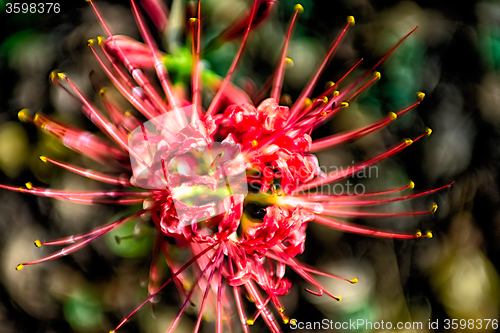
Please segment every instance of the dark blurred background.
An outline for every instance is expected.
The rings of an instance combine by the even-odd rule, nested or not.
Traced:
[[[401,187],[413,180],[417,190],[436,188],[455,180],[454,186],[427,197],[389,206],[386,211],[427,210],[435,201],[440,208],[433,215],[377,220],[352,220],[360,224],[408,233],[431,230],[435,238],[403,241],[350,235],[310,223],[307,231],[306,250],[299,260],[349,278],[358,277],[360,282],[354,285],[329,279],[319,279],[328,290],[344,299],[339,303],[324,296],[319,298],[304,292],[308,285],[289,270],[294,286],[284,300],[287,315],[302,322],[329,319],[338,322],[361,319],[373,322],[423,322],[423,328],[403,331],[432,331],[427,323],[439,321],[438,332],[445,331],[445,319],[499,319],[500,306],[500,202],[498,179],[500,151],[500,1],[376,1],[362,0],[320,1],[306,0],[288,54],[295,64],[286,71],[283,93],[294,100],[350,14],[357,18],[314,92],[320,94],[326,81],[337,79],[362,57],[361,69],[368,69],[393,45],[418,24],[418,28],[379,69],[383,78],[334,119],[314,133],[313,138],[370,124],[415,102],[418,90],[427,93],[421,104],[385,129],[349,145],[317,154],[323,166],[349,165],[382,152],[407,137],[415,138],[429,126],[434,134],[379,165],[377,176],[358,180],[370,191]],[[114,237],[134,234],[134,224],[129,224],[76,253],[57,260],[15,271],[16,264],[49,254],[53,249],[33,247],[34,239],[49,240],[88,231],[126,213],[126,208],[110,206],[82,206],[0,190],[0,333],[21,332],[107,332],[144,299],[152,244],[150,236],[116,242]],[[61,121],[96,131],[81,114],[79,105],[48,81],[51,70],[63,70],[88,96],[97,95],[95,82],[103,82],[103,75],[87,46],[87,40],[103,34],[87,2],[61,3],[60,14],[6,14],[6,1],[0,1],[0,183],[21,186],[29,181],[39,186],[77,190],[101,188],[99,184],[42,163],[38,157],[44,155],[92,168],[100,167],[72,152],[53,139],[17,119],[18,110],[25,108],[54,115]],[[275,66],[283,36],[295,2],[282,0],[273,15],[253,33],[235,81],[242,86],[252,81],[259,88]],[[164,332],[180,307],[174,289],[168,289],[156,305],[142,309],[120,332]],[[203,1],[205,42],[226,27],[248,4],[243,0]],[[96,2],[115,32],[139,38],[127,1]],[[223,76],[239,43],[227,43],[208,57],[212,71]],[[193,314],[184,316],[178,331],[192,331]],[[252,331],[262,331],[266,326],[258,321]],[[203,331],[213,331],[210,317]],[[480,332],[495,332],[491,324]]]

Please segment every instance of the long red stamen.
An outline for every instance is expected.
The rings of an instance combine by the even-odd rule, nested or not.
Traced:
[[[90,242],[103,235],[115,227],[129,220],[138,216],[145,211],[141,211],[132,215],[124,218],[105,227],[98,229],[96,233],[91,233],[91,237],[81,242],[65,248],[53,254],[40,259],[25,263],[19,264],[16,268],[16,270],[21,270],[25,266],[41,263],[47,261],[61,257],[69,254],[73,252],[82,248]],[[37,242],[35,240],[35,245],[43,245],[43,243]]]
[[[339,98],[341,98],[348,93],[361,82],[371,73],[383,62],[396,50],[399,45],[413,33],[418,27],[419,26],[417,26],[406,35],[395,45],[370,69],[347,88],[344,91],[344,92],[339,95]]]
[[[242,17],[232,24],[222,32],[220,36],[216,38],[213,42],[228,41],[237,38],[242,35],[250,22],[251,26],[251,30],[255,28],[269,16],[276,4],[275,0],[256,0],[257,4],[257,7],[254,15],[248,12],[243,15]]]
[[[238,286],[234,286],[233,289],[233,293],[239,316],[242,327],[244,333],[249,333],[247,322],[247,319],[244,312],[242,301],[240,293],[240,287]],[[234,276],[234,270],[232,261],[231,256],[232,258],[232,251],[231,247],[227,247],[231,255],[227,257],[229,258],[229,263],[228,263],[231,276]]]
[[[338,87],[341,82],[363,61],[363,58],[362,58],[354,64],[342,77],[338,80],[325,92],[322,94],[325,95],[330,94],[334,89]]]
[[[353,283],[353,279],[349,280],[349,279],[337,276],[320,270],[305,264],[293,258],[289,258],[289,260],[284,259],[278,255],[276,255],[271,252],[267,252],[265,256],[275,260],[283,263],[290,266],[298,266],[304,271],[336,279],[348,282]]]
[[[312,201],[330,201],[336,199],[351,198],[373,196],[377,196],[389,194],[402,191],[406,189],[413,189],[415,185],[411,180],[408,185],[400,188],[384,191],[359,194],[355,193],[351,195],[316,195],[312,194],[308,195],[297,195],[293,198],[306,198]]]
[[[375,74],[373,78],[360,88],[352,95],[348,98],[345,102],[349,103],[351,101],[356,97],[362,92],[370,86],[375,82],[379,80],[381,76],[380,72],[375,72]]]
[[[362,57],[358,62],[351,67],[341,78],[334,83],[332,82],[331,86],[321,94],[318,98],[318,99],[329,96],[350,73],[363,61]],[[330,99],[328,104],[324,106],[319,110],[318,109],[318,113],[320,113],[325,110],[332,108],[333,103],[334,103],[338,100],[337,97],[339,93],[340,92],[336,92],[331,99]],[[297,118],[297,122],[302,119],[307,118],[308,114],[305,109]]]
[[[200,327],[203,314],[203,312],[208,295],[211,289],[211,282],[216,271],[217,266],[214,266],[214,267],[210,273],[209,278],[208,276],[207,282],[202,300],[200,307],[199,313],[195,327],[193,331],[194,332],[198,332]]]
[[[209,246],[208,246],[202,251],[192,258],[183,266],[178,270],[165,282],[157,289],[155,293],[152,294],[148,297],[135,309],[116,326],[111,332],[115,332],[127,322],[130,318],[133,315],[139,310],[146,304],[162,290],[176,277],[195,262],[209,251],[215,247],[219,243],[215,243]],[[210,258],[210,263],[206,265],[205,270],[208,269],[211,264],[213,264],[212,260],[215,256],[215,255]],[[195,290],[195,288],[192,289]]]
[[[216,333],[222,333],[222,327],[223,329],[222,320],[222,279],[223,281],[222,273],[220,267],[218,267],[218,285],[217,294],[216,315]]]
[[[150,49],[152,55],[154,60],[154,65],[158,78],[165,93],[168,101],[173,109],[177,108],[179,104],[175,96],[174,96],[172,87],[170,82],[168,78],[168,73],[166,69],[165,65],[162,59],[158,57],[156,50],[156,46],[150,33],[149,30],[144,23],[142,16],[139,12],[137,8],[134,0],[132,0],[131,3],[133,12],[141,34],[144,40]]]
[[[300,110],[306,98],[311,94],[312,90],[316,84],[319,77],[330,60],[335,50],[336,52],[337,47],[343,38],[350,25],[354,24],[354,17],[350,16],[346,25],[333,44],[330,48],[327,54],[322,63],[316,71],[315,74],[306,85],[291,110],[291,113],[288,119],[287,124],[289,124],[294,121]]]
[[[124,126],[122,125],[125,120],[124,116],[117,106],[115,100],[107,92],[106,86],[105,88],[100,89],[99,94],[100,98],[103,103],[111,121],[117,129],[119,134],[121,134],[123,140],[127,139],[127,134],[128,132]]]
[[[340,105],[332,110],[333,105],[338,101],[338,97],[339,91],[335,92],[332,98],[328,99],[328,95],[337,88],[340,83],[360,64],[363,59],[361,59],[353,66],[335,83],[332,82],[331,86],[321,94],[319,96],[312,105],[300,111],[294,123],[291,122],[275,135],[277,137],[281,136],[283,131],[290,129],[292,125],[296,128],[304,128],[305,132],[308,127],[310,132],[321,123],[325,122],[333,116],[341,107]]]
[[[118,67],[118,61],[112,58],[108,51],[106,50],[105,46],[105,42],[104,38],[98,37],[97,38],[98,43],[104,55],[113,68],[120,78],[130,89],[134,89],[135,85],[132,81],[132,78],[125,73],[119,65]],[[109,71],[109,69],[105,66],[100,57],[98,57],[96,52],[93,46],[94,41],[91,38],[88,42],[88,44],[94,54],[99,61],[101,65],[104,69]],[[112,76],[111,79],[116,79],[112,81],[115,82],[120,82],[116,77]]]
[[[145,199],[127,199],[107,200],[89,199],[79,198],[68,196],[66,197],[53,197],[56,199],[63,200],[78,204],[85,204],[92,205],[96,204],[111,205],[131,205],[142,204],[144,200]]]
[[[415,140],[407,139],[402,143],[386,152],[367,161],[358,164],[352,167],[351,170],[334,171],[326,176],[325,178],[319,178],[311,182],[302,185],[295,189],[292,194],[325,184],[344,178],[361,170],[367,167],[399,152],[424,136],[419,136]]]
[[[303,8],[299,3],[294,7],[295,11],[292,17],[283,46],[282,52],[278,66],[277,72],[274,78],[274,81],[271,92],[271,98],[274,98],[275,101],[279,103],[281,90],[283,79],[283,74],[285,66],[286,56],[287,51],[289,42],[291,35],[293,29],[296,21],[296,19],[299,13],[303,12]]]
[[[0,184],[0,188],[10,189],[9,190],[41,196],[50,197],[63,197],[65,196],[78,198],[76,197],[117,197],[129,196],[136,197],[146,197],[151,196],[151,192],[132,192],[110,191],[84,192],[59,191],[46,188],[39,188],[33,187],[31,183],[26,183],[27,189],[11,186],[4,185]]]
[[[48,158],[44,156],[38,157],[44,162],[49,162],[60,167],[79,175],[95,180],[102,182],[116,185],[131,186],[130,182],[99,173],[89,169],[85,169],[68,164]]]
[[[35,241],[35,244],[37,247],[46,246],[63,245],[72,244],[78,241],[101,233],[105,233],[111,230],[121,224],[131,219],[135,218],[139,216],[145,212],[145,210],[141,210],[133,215],[125,218],[127,220],[121,219],[119,220],[107,225],[94,230],[91,232],[86,234],[75,236],[66,237],[61,239],[46,242],[42,242],[38,240]]]
[[[140,163],[148,169],[151,168],[135,150],[130,148],[128,144],[121,135],[117,128],[106,119],[104,117],[101,112],[96,109],[83,95],[67,76],[62,73],[58,73],[60,77],[66,80],[71,87],[78,96],[85,106],[82,109],[86,115],[92,122],[117,143],[119,147],[126,151],[132,156]]]
[[[328,206],[364,206],[377,205],[386,204],[394,202],[407,200],[427,195],[439,191],[443,189],[451,186],[454,182],[448,184],[435,189],[430,190],[421,192],[406,196],[395,198],[376,200],[364,200],[346,201],[342,200],[336,201],[332,201],[328,202]]]
[[[249,152],[258,151],[262,152],[264,151],[277,139],[283,136],[284,131],[286,130],[280,130],[275,133],[261,142],[260,143],[258,149],[256,149],[253,147],[248,147]],[[310,110],[314,110],[314,109],[328,101],[328,98],[324,97],[323,99],[317,99],[307,108],[307,112]],[[300,125],[296,127],[298,128]]]
[[[4,185],[0,185],[0,188],[2,188],[17,192],[26,193],[41,196],[50,197],[55,199],[69,201],[73,203],[84,204],[115,204],[130,205],[142,203],[145,199],[120,199],[124,196],[146,197],[147,195],[136,192],[123,193],[123,195],[118,194],[121,192],[107,192],[109,193],[101,192],[75,192],[55,191],[48,189],[36,189],[32,187],[31,183],[27,183],[26,185],[29,189],[24,188]],[[95,199],[95,197],[104,197],[119,198],[114,200],[105,200]]]
[[[199,67],[200,56],[201,30],[201,0],[198,0],[197,13],[197,21],[192,23],[196,25],[196,36],[193,30],[193,58],[192,81],[192,102],[195,108],[192,121],[200,118],[201,114],[201,91]]]
[[[153,110],[151,106],[149,106],[142,100],[137,97],[133,89],[137,88],[140,89],[139,87],[134,87],[129,79],[122,73],[123,78],[127,84],[128,88],[119,81],[110,70],[104,63],[100,57],[96,52],[93,47],[93,43],[89,42],[88,44],[96,59],[108,77],[112,81],[115,86],[130,103],[140,111],[143,115],[149,119],[153,118],[157,115]],[[102,40],[98,38],[99,42],[103,52],[110,62],[114,65],[114,63],[108,53],[104,49]],[[122,72],[115,64],[115,69],[120,73]]]
[[[366,212],[349,211],[329,208],[323,207],[321,214],[326,215],[330,215],[338,217],[348,217],[371,218],[380,218],[391,217],[412,216],[417,215],[430,214],[435,212],[437,208],[437,204],[434,204],[431,209],[424,211],[407,212],[393,213]],[[310,210],[312,209],[306,206],[305,209]]]
[[[192,289],[188,295],[187,298],[178,314],[171,324],[171,325],[167,331],[167,333],[172,333],[179,321],[181,316],[185,310],[190,301],[191,298],[194,292],[197,288],[198,284],[194,284],[194,285]],[[211,275],[216,271],[216,266],[223,252],[221,247],[219,247],[215,256],[214,254],[214,257],[216,257],[214,261],[210,260],[203,270],[200,275],[200,277],[205,275],[207,271],[210,267],[214,266]],[[207,285],[207,289],[211,286]]]
[[[233,73],[235,70],[241,56],[250,32],[252,24],[253,18],[255,17],[256,9],[258,2],[259,1],[255,0],[253,5],[252,10],[249,21],[249,23],[246,29],[242,42],[238,51],[224,79],[222,83],[214,97],[205,115],[207,117],[213,115],[217,110],[220,104],[222,95],[224,92],[231,78]]]
[[[318,296],[322,296],[324,292],[329,296],[338,301],[342,300],[340,296],[335,296],[323,288],[320,284],[298,265],[290,265],[291,268],[296,272],[303,278],[317,288],[319,292],[315,292],[307,288],[306,291],[312,294]],[[284,251],[283,245],[278,245],[273,248],[274,252],[282,256],[285,260],[289,260],[293,259]]]
[[[258,310],[260,311],[265,322],[272,332],[277,333],[281,332],[281,331],[273,315],[267,308],[259,293],[256,289],[252,281],[251,280],[247,282],[246,281],[245,286],[252,299],[254,299]]]
[[[90,4],[98,20],[103,28],[106,32],[108,36],[112,36],[113,35],[110,30],[107,24],[101,15],[97,8],[93,2],[93,0],[87,0]]]
[[[415,234],[405,234],[388,232],[368,227],[362,227],[358,226],[345,222],[340,222],[330,217],[327,217],[315,214],[314,221],[321,224],[346,232],[369,236],[387,238],[408,239],[425,237],[432,238],[431,234],[422,235],[422,234],[418,232]]]
[[[91,158],[101,163],[105,164],[110,162],[110,160],[119,161],[124,161],[129,159],[121,150],[119,150],[106,141],[95,136],[91,133],[70,127],[57,122],[46,116],[38,112],[32,119],[28,114],[28,110],[24,109],[19,112],[19,120],[26,122],[31,122],[44,131],[60,140],[67,147]]]
[[[110,29],[108,25],[95,5],[92,0],[88,0],[90,3],[99,22],[106,33],[112,40],[114,43],[114,36]],[[128,70],[132,73],[135,68],[131,65],[127,58],[125,54],[118,45],[119,44],[115,43],[117,50],[120,54]]]
[[[117,143],[119,147],[128,152],[128,146],[114,125],[110,123],[98,109],[88,101],[88,100],[64,73],[58,73],[59,77],[66,80],[76,94],[84,105],[83,109],[85,114],[99,129],[106,134]]]
[[[379,60],[372,68],[359,78],[347,88],[343,90],[343,92],[339,94],[337,98],[332,100],[329,104],[323,108],[327,110],[331,107],[331,103],[341,100],[348,94],[361,82],[371,73],[373,72],[376,67],[377,67],[390,56],[399,45],[417,29],[416,27],[404,37]],[[326,117],[324,117],[313,126],[315,128],[329,120],[333,115],[333,113],[327,113]]]
[[[338,134],[322,139],[317,140],[313,142],[310,151],[314,152],[334,146],[352,140],[356,139],[373,132],[385,126],[416,106],[421,103],[423,97],[416,102],[412,105],[405,109],[396,113],[390,113],[388,117],[374,124],[368,126],[361,129],[350,132],[343,134]],[[424,93],[419,93],[420,97]]]
[[[253,326],[256,321],[259,317],[262,311],[258,309],[257,309],[252,317],[251,318],[253,319],[247,319],[247,325]],[[267,307],[268,304],[271,299],[271,297],[267,297],[263,304],[264,307]]]
[[[149,97],[152,97],[159,107],[162,108],[162,104],[154,90],[150,87],[149,83],[145,77],[141,72],[134,76],[134,79],[139,80],[138,83],[144,89],[149,92]],[[112,40],[114,43],[114,36],[110,30],[109,27],[93,2],[94,1],[88,0],[90,3],[98,20],[103,28],[107,34]],[[115,44],[120,55],[130,73],[133,74],[135,69],[130,63],[127,58],[125,54],[118,45],[116,42]],[[154,53],[153,56],[157,56]]]

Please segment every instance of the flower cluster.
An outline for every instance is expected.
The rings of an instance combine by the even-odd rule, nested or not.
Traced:
[[[112,83],[140,114],[136,116],[121,110],[113,96],[103,89],[100,94],[105,111],[100,110],[64,73],[52,73],[52,81],[80,101],[83,112],[108,139],[58,122],[46,115],[22,110],[18,117],[61,140],[65,146],[101,163],[115,166],[117,171],[130,175],[126,178],[100,173],[42,156],[41,160],[88,178],[117,186],[115,191],[77,192],[38,188],[27,182],[26,188],[0,185],[6,189],[85,204],[143,205],[136,213],[85,234],[47,242],[35,241],[35,245],[68,245],[63,249],[47,257],[18,265],[17,269],[67,255],[129,220],[147,214],[157,229],[154,255],[150,271],[149,297],[112,330],[117,331],[136,312],[171,282],[177,286],[184,305],[167,332],[174,330],[183,312],[193,299],[199,299],[199,314],[195,330],[199,329],[205,308],[208,304],[214,307],[217,332],[221,332],[235,305],[244,333],[260,316],[272,332],[281,331],[275,315],[288,323],[280,297],[290,292],[291,283],[284,274],[289,267],[315,288],[309,292],[341,300],[315,281],[314,274],[320,274],[354,283],[357,279],[345,279],[313,268],[298,261],[295,257],[304,251],[307,224],[313,222],[348,232],[372,236],[408,239],[433,236],[429,233],[401,234],[354,225],[336,218],[341,217],[363,218],[425,214],[435,212],[437,205],[426,211],[391,213],[357,211],[358,207],[380,205],[427,195],[445,187],[417,193],[400,195],[403,191],[414,188],[412,183],[397,189],[352,195],[331,195],[313,194],[308,190],[339,180],[397,153],[431,133],[430,128],[414,140],[408,139],[379,155],[345,170],[323,173],[313,153],[359,138],[382,128],[420,103],[425,94],[419,93],[414,104],[369,126],[313,141],[310,135],[313,130],[330,119],[341,109],[349,106],[350,101],[380,78],[380,73],[374,71],[411,32],[398,43],[372,68],[345,86],[343,81],[361,61],[314,99],[312,93],[320,75],[354,21],[351,16],[330,48],[324,60],[291,107],[279,105],[288,45],[298,14],[304,9],[297,4],[289,25],[277,67],[271,78],[270,97],[254,103],[247,93],[231,82],[249,34],[270,12],[274,1],[255,0],[252,9],[220,36],[220,41],[242,37],[241,45],[224,79],[213,75],[206,79],[201,61],[201,5],[198,1],[197,16],[189,21],[190,33],[187,39],[192,59],[190,90],[172,85],[165,63],[167,56],[158,48],[136,3],[132,0],[132,9],[144,43],[113,33],[93,2],[89,1],[107,36],[88,41],[90,50]],[[158,0],[141,0],[142,7],[161,34],[168,29],[168,12]],[[174,262],[169,254],[172,246],[186,248],[193,254],[188,262]],[[173,274],[164,282],[158,271],[159,255],[163,251]],[[205,110],[202,100],[203,89],[214,93],[213,98]],[[255,304],[255,314],[246,313],[244,295]],[[149,79],[156,72],[157,80]]]

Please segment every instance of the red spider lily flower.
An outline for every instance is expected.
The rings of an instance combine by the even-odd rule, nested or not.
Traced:
[[[104,89],[100,93],[106,112],[102,111],[83,95],[69,77],[62,73],[51,74],[52,81],[80,101],[83,113],[109,138],[103,138],[58,122],[40,113],[33,115],[27,110],[21,110],[19,117],[61,140],[67,147],[101,163],[115,166],[121,172],[127,172],[130,177],[126,179],[100,173],[42,156],[41,160],[85,177],[121,187],[114,191],[76,192],[38,188],[29,183],[22,188],[0,184],[1,188],[84,204],[112,204],[129,205],[142,204],[143,208],[133,214],[85,234],[47,242],[35,241],[35,245],[67,246],[58,252],[40,259],[18,265],[16,269],[61,257],[79,249],[123,223],[148,212],[157,230],[154,255],[150,270],[149,297],[111,331],[116,332],[136,312],[172,282],[178,287],[183,306],[167,332],[173,331],[186,307],[196,298],[200,305],[195,331],[199,329],[206,305],[214,308],[217,332],[231,326],[229,318],[235,305],[244,332],[261,317],[272,332],[281,332],[276,315],[286,324],[290,322],[279,299],[291,289],[291,282],[285,277],[286,267],[291,269],[313,286],[309,293],[341,300],[317,282],[313,275],[322,275],[356,284],[357,279],[342,278],[311,267],[295,259],[304,251],[307,225],[313,221],[342,231],[370,236],[407,239],[433,236],[430,232],[405,234],[363,227],[337,219],[344,217],[374,218],[434,213],[438,206],[425,211],[390,213],[358,211],[357,207],[381,205],[428,195],[451,185],[412,194],[400,194],[413,188],[413,182],[400,188],[372,193],[345,195],[317,194],[310,190],[347,177],[399,152],[431,133],[430,128],[414,139],[407,139],[383,153],[344,170],[324,174],[312,153],[357,139],[382,128],[418,105],[425,96],[419,92],[414,104],[367,127],[313,141],[310,135],[313,130],[333,117],[339,109],[348,107],[350,101],[380,78],[380,73],[374,71],[415,29],[409,33],[367,72],[341,90],[339,85],[360,62],[317,97],[313,97],[312,92],[321,74],[355,20],[351,16],[330,48],[324,60],[291,107],[279,105],[289,39],[302,7],[297,4],[289,25],[277,68],[271,80],[271,96],[254,105],[246,93],[231,83],[250,31],[268,15],[274,1],[255,0],[250,12],[222,34],[219,40],[233,39],[242,36],[241,45],[225,77],[204,82],[200,63],[201,45],[201,5],[198,1],[197,17],[190,20],[192,51],[191,98],[171,84],[165,61],[167,57],[157,46],[136,3],[132,0],[132,10],[145,43],[113,34],[93,2],[89,1],[108,37],[89,41],[90,50],[113,84],[147,121],[122,111]],[[158,0],[142,0],[143,7],[160,33],[168,28],[168,12]],[[169,251],[173,245],[191,250],[192,258],[184,263],[172,260]],[[173,274],[163,283],[158,272],[158,255],[162,250]],[[214,91],[215,95],[205,112],[201,102],[202,88]],[[245,311],[243,295],[255,302],[255,313],[250,314]],[[152,82],[145,73],[156,72],[158,81]]]

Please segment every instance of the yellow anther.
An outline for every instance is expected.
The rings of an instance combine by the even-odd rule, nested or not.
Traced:
[[[418,230],[415,235],[417,237],[421,237],[422,235],[421,231]]]
[[[324,111],[321,113],[321,117],[322,115],[323,117],[327,115],[327,113],[328,112]]]
[[[99,91],[99,94],[101,97],[106,93],[107,89],[105,86],[103,89],[102,87]]]
[[[247,325],[252,326],[254,325],[254,320],[252,319],[247,319],[246,321]]]
[[[349,105],[349,103],[347,102],[341,102],[341,107],[343,108],[347,108]]]
[[[333,97],[337,97],[338,96],[340,92],[338,90],[334,91],[333,96]]]
[[[404,140],[404,141],[407,146],[412,144],[413,142],[414,141],[408,138],[407,138],[405,139]]]
[[[417,95],[420,100],[421,100],[425,97],[425,93],[421,92],[418,92]]]
[[[133,115],[129,112],[131,111],[125,111],[124,116],[126,117],[130,117]]]
[[[287,317],[283,317],[283,322],[284,324],[288,324],[289,323],[289,319]]]
[[[31,182],[26,182],[28,183],[25,183],[26,188],[30,190],[33,189],[33,186]]]
[[[351,284],[354,284],[358,282],[358,278],[354,278],[349,281]]]
[[[342,297],[341,296],[337,296],[336,299],[336,300],[340,302],[342,299]]]
[[[293,325],[296,325],[297,323],[298,322],[294,319],[293,319],[289,322]]]
[[[432,206],[431,213],[435,213],[437,211],[438,207],[438,206],[435,202]]]
[[[35,240],[34,243],[35,246],[39,248],[43,245],[41,243],[40,240]]]
[[[410,189],[414,189],[415,185],[416,184],[412,181],[410,181],[408,187]]]
[[[326,81],[325,88],[327,89],[333,87],[335,84],[336,83],[332,81],[328,81],[327,83]]]
[[[190,24],[192,24],[196,22],[197,22],[197,18],[190,18],[189,21]]]
[[[324,104],[328,103],[329,100],[327,96],[324,96],[322,100],[322,101]]]
[[[252,147],[256,147],[258,145],[258,141],[254,139],[254,140],[251,141],[251,143]]]
[[[39,158],[42,162],[46,163],[47,162],[47,158],[44,156],[39,156]]]
[[[22,264],[20,264],[16,266],[16,270],[18,271],[23,269],[24,265]]]
[[[426,235],[428,239],[429,238],[433,238],[433,235],[431,231],[428,231]]]
[[[37,113],[36,113],[33,118],[33,122],[36,123],[37,122],[39,118],[39,114]],[[42,130],[44,128],[42,124]]]
[[[24,122],[28,122],[30,119],[29,114],[29,110],[27,109],[23,109],[18,112],[18,117],[20,121]]]
[[[246,297],[250,302],[255,303],[255,301],[252,297],[251,295],[247,294]]]
[[[279,310],[279,312],[283,313],[285,311],[284,307],[280,307]]]
[[[347,21],[349,23],[353,25],[355,24],[355,18],[352,16],[348,16]]]
[[[103,41],[104,43],[105,38],[101,36],[98,36],[97,39],[99,46]]]
[[[286,64],[286,67],[289,68],[293,67],[294,65],[294,61],[292,59],[287,57],[285,60]]]
[[[52,71],[50,74],[50,78],[51,82],[54,82],[57,78],[57,71]]]
[[[309,107],[312,103],[311,99],[307,98],[304,100],[304,106],[305,108]]]
[[[113,330],[108,333],[115,333],[115,331]],[[88,1],[89,0],[87,0],[87,1]]]
[[[57,76],[61,79],[65,79],[66,77],[66,75],[64,73],[60,72],[61,73],[57,73]]]
[[[392,120],[396,120],[398,116],[397,115],[396,113],[392,112],[391,113],[390,111],[389,116],[391,119]]]
[[[375,71],[374,74],[375,78],[380,79],[381,77],[381,73],[377,71]]]
[[[90,46],[94,44],[94,39],[88,39],[87,44],[88,42],[89,47]]]
[[[303,6],[301,4],[297,4],[294,6],[294,10],[298,12],[298,13],[302,13],[304,10]]]
[[[426,130],[426,135],[429,136],[432,134],[432,129],[430,128],[426,128],[425,132]]]

